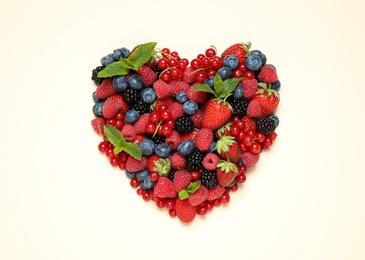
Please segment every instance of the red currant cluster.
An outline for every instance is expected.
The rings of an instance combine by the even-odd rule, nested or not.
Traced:
[[[160,79],[167,83],[171,81],[172,79],[179,80],[177,79],[182,79],[184,74],[184,71],[189,64],[189,61],[185,58],[180,58],[179,54],[175,51],[171,51],[167,48],[162,48],[161,53],[162,57],[158,60],[157,64],[158,68],[162,71],[160,75]]]
[[[125,114],[126,113],[121,112],[119,112],[113,117],[115,118],[108,119],[106,122],[107,125],[111,125],[115,127],[119,130],[121,130],[125,124],[124,118]]]
[[[100,152],[105,153],[106,157],[109,158],[110,164],[113,166],[118,167],[122,170],[124,170],[126,165],[126,161],[127,161],[129,155],[125,152],[123,151],[116,155],[114,153],[114,147],[110,142],[106,141],[103,141],[99,143],[98,148]]]
[[[167,137],[171,136],[173,129],[175,125],[175,121],[172,116],[171,112],[166,105],[161,105],[151,112],[149,116],[149,121],[146,125],[145,128],[146,133],[151,134],[153,135],[157,133],[158,134]]]

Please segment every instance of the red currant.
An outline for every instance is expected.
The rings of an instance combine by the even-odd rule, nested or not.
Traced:
[[[175,59],[169,59],[168,62],[168,66],[171,67],[176,67],[178,65],[178,61]]]
[[[242,174],[237,175],[235,179],[237,183],[241,183],[245,182],[246,178],[246,177],[245,173],[240,173]]]
[[[171,208],[173,209],[169,209],[169,215],[172,217],[176,217],[177,214],[175,209]]]
[[[150,134],[154,134],[156,130],[156,128],[157,128],[155,123],[149,122],[151,123],[147,123],[145,127],[145,129],[146,133]]]
[[[255,138],[257,142],[262,143],[264,141],[265,137],[265,135],[261,132],[257,132],[255,136]]]
[[[249,79],[253,79],[254,77],[254,73],[251,71],[248,70],[244,71],[244,78]]]
[[[157,65],[159,69],[164,70],[168,68],[168,60],[166,58],[162,58],[158,60]]]
[[[206,215],[208,211],[206,207],[204,206],[206,205],[199,205],[197,208],[197,214],[200,215]]]
[[[102,141],[104,142],[100,142],[98,146],[98,148],[100,152],[105,152],[107,148],[107,146],[106,142]]]
[[[166,110],[162,110],[161,113],[160,112],[161,118],[163,121],[168,121],[172,119],[172,115],[171,111],[167,110],[167,108],[166,106]],[[162,105],[161,108],[162,109]]]
[[[157,182],[160,176],[157,172],[151,172],[149,176],[150,180],[153,182]]]
[[[136,188],[139,186],[139,180],[135,177],[131,179],[130,182],[131,187]]]
[[[197,170],[195,171],[193,171],[191,172],[192,182],[194,182],[200,179],[201,175],[201,171]]]
[[[168,137],[172,135],[172,130],[174,129],[170,126],[168,125],[164,125],[160,128],[162,128],[161,131],[162,135],[166,137]]]
[[[201,60],[206,57],[205,56],[204,54],[198,54],[197,57],[198,60]]]
[[[149,116],[149,121],[153,123],[157,123],[157,122],[161,121],[161,116],[159,112],[157,111],[152,111]]]
[[[255,142],[249,147],[250,152],[254,154],[257,154],[261,152],[261,145],[259,143]]]
[[[205,55],[208,57],[214,57],[216,54],[216,50],[213,48],[209,48],[205,51]]]
[[[160,76],[161,80],[167,83],[171,81],[171,76],[168,71],[163,72]]]
[[[229,203],[230,200],[230,196],[228,192],[224,192],[221,198],[219,199],[222,204],[226,204]]]
[[[235,69],[232,73],[232,77],[235,78],[240,78],[244,77],[244,71],[243,71],[239,69]]]
[[[194,70],[197,70],[201,68],[201,61],[197,59],[193,59],[190,63],[191,64],[191,68]]]

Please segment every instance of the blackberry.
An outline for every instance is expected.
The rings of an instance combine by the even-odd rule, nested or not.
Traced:
[[[212,189],[218,186],[218,181],[217,176],[215,171],[211,171],[204,169],[201,174],[200,181],[201,179],[201,184],[205,186],[208,189]]]
[[[122,96],[126,103],[129,103],[127,104],[131,105],[140,100],[141,99],[140,94],[140,90],[133,89],[131,88],[127,88],[122,94]]]
[[[163,70],[160,69],[157,64],[151,69],[158,75],[156,76],[160,76],[160,75]]]
[[[178,118],[177,118],[175,122],[175,128],[179,134],[185,134],[191,132],[194,128],[194,124],[192,120],[187,116],[183,116]]]
[[[165,136],[159,135],[160,134],[155,134],[151,139],[157,147],[158,143],[159,144],[165,143],[165,138],[166,140]]]
[[[188,167],[189,167],[194,170],[198,170],[202,168],[203,168],[202,162],[204,157],[204,154],[199,149],[195,147],[191,153],[187,156],[187,163]]]
[[[227,100],[228,102],[231,106],[233,111],[232,112],[233,115],[236,116],[240,117],[240,118],[246,115],[247,109],[249,102],[249,101],[242,99],[234,99],[233,97],[229,97]]]
[[[102,82],[103,82],[104,78],[101,78],[97,77],[98,72],[99,72],[105,68],[105,66],[100,66],[96,67],[96,68],[92,70],[92,74],[91,78],[95,83],[95,84],[99,86]]]
[[[136,110],[137,112],[138,110],[139,115],[142,115],[146,113],[149,113],[150,109],[150,108],[149,104],[146,103],[142,100],[138,100],[137,102],[132,105],[132,109]]]
[[[275,132],[274,131],[276,127],[275,120],[271,118],[265,117],[267,118],[260,118],[258,119],[256,124],[257,128],[257,131],[261,132],[265,135],[267,135],[273,132]]]
[[[171,170],[168,175],[167,178],[171,180],[172,182],[174,179],[174,177],[176,170],[172,169]]]

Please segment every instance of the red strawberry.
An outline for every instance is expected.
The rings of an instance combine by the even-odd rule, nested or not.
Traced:
[[[129,106],[122,97],[123,96],[119,94],[115,94],[115,95],[110,96],[109,99],[114,99],[118,101],[120,103],[121,107],[121,111],[125,113],[128,111],[129,111]]]
[[[274,67],[269,65],[264,65],[266,66],[261,67],[260,71],[258,75],[258,79],[263,82],[268,83],[268,84],[276,82],[278,79],[278,77],[276,71]]]
[[[199,189],[193,193],[194,194],[189,195],[188,202],[189,200],[190,205],[195,206],[199,205],[200,204],[205,201],[208,196],[209,192],[207,188],[203,185],[200,185]]]
[[[196,139],[196,134],[197,130],[194,129],[192,132],[186,134],[182,134],[181,137],[181,141],[183,142],[185,140],[189,139],[193,141],[197,140]]]
[[[262,117],[266,117],[270,115],[274,114],[275,111],[280,101],[278,92],[277,91],[272,89],[265,84],[259,84],[262,88],[258,90],[250,103],[253,101],[254,100],[258,101],[260,105],[262,112]],[[247,113],[248,115],[248,110],[247,108]],[[249,105],[248,107],[249,109],[250,104]]]
[[[202,127],[211,129],[213,131],[217,129],[226,123],[230,118],[232,114],[229,104],[224,101],[215,99],[209,101],[205,109],[203,118]]]
[[[103,81],[100,85],[96,90],[96,96],[101,99],[104,99],[109,97],[117,93],[113,86],[113,78],[107,78],[103,80]]]
[[[244,91],[244,97],[248,99],[253,97],[256,93],[258,89],[258,81],[254,78],[252,79],[244,79],[240,84],[242,87]]]
[[[241,63],[245,62],[246,58],[246,54],[248,53],[251,46],[251,43],[249,42],[245,44],[243,43],[238,43],[231,46],[224,51],[221,56],[222,60],[227,56],[230,55],[234,55],[238,58],[240,63]]]
[[[217,170],[216,172],[219,185],[225,187],[232,183],[232,182],[235,178],[237,175],[238,171],[237,166],[233,163],[225,161],[221,161],[217,166]]]
[[[161,176],[167,176],[171,169],[171,163],[169,158],[161,158],[155,154],[149,157],[147,163],[147,168],[150,173],[154,173],[153,172],[157,173]]]
[[[248,105],[247,110],[247,115],[250,117],[262,117],[262,110],[259,101],[255,99],[252,99]]]
[[[260,157],[260,155],[258,154],[253,154],[249,152],[244,152],[241,157],[242,161],[242,162],[246,168],[247,169],[252,168],[258,161]]]
[[[230,120],[229,122],[228,122],[219,128],[216,132],[216,137],[219,138],[220,138],[225,135],[229,135],[230,133],[230,131],[232,123]]]
[[[170,86],[165,82],[161,80],[158,80],[153,83],[153,87],[155,91],[158,98],[161,99],[167,98],[172,96],[172,94]]]
[[[108,119],[113,118],[121,109],[122,108],[120,103],[117,100],[109,98],[104,102],[103,109],[103,116]]]
[[[188,87],[186,91],[186,92],[188,99],[194,101],[198,104],[202,104],[206,103],[207,99],[207,93],[202,91],[194,91],[194,87],[199,83],[196,83]]]
[[[167,177],[161,176],[158,180],[153,189],[156,196],[160,198],[175,198],[177,194],[176,190],[175,190],[172,182]]]
[[[238,163],[240,150],[238,145],[234,137],[228,135],[224,135],[226,136],[223,136],[217,141],[216,148],[219,155],[222,159],[227,160],[234,163]]]
[[[124,138],[128,141],[133,141],[136,137],[137,136],[136,132],[134,128],[131,124],[125,124],[122,129],[121,132]]]
[[[91,122],[91,124],[94,130],[97,134],[101,134],[102,135],[104,134],[104,130],[105,120],[103,117],[98,117],[94,118]]]
[[[147,138],[143,135],[137,135],[133,141],[133,144],[137,145],[143,140]]]
[[[198,149],[202,151],[208,151],[213,140],[213,131],[207,128],[202,128],[198,130],[196,134],[196,140],[195,145]]]
[[[137,74],[141,76],[144,82],[144,86],[147,87],[151,86],[156,80],[157,78],[157,74],[149,67],[144,65],[137,70]]]
[[[204,158],[202,163],[204,168],[208,170],[215,170],[217,166],[221,159],[214,153],[208,153]]]
[[[175,172],[173,180],[174,189],[178,192],[187,188],[191,182],[192,178],[192,177],[190,173],[183,170],[179,170]]]
[[[154,154],[149,157],[148,156],[147,168],[149,172],[155,172],[156,163],[159,163],[162,158],[161,159],[158,155]]]
[[[175,152],[171,157],[170,162],[171,160],[171,166],[175,169],[182,169],[186,168],[186,164],[187,162],[185,157],[181,155],[177,152]]]
[[[181,200],[178,198],[177,197],[175,204],[176,213],[177,215],[180,220],[181,221],[185,223],[189,223],[194,220],[195,217],[197,213],[197,209],[196,207],[191,205],[187,199],[183,200]]]
[[[142,170],[146,168],[147,166],[147,158],[143,156],[142,156],[141,160],[138,160],[131,156],[129,156],[126,162],[126,169],[130,172],[137,172]]]
[[[256,121],[253,119],[247,116],[245,116],[240,120],[245,123],[245,126],[244,131],[247,132],[251,130],[256,130]]]
[[[213,200],[218,199],[222,196],[225,191],[225,188],[223,186],[219,185],[216,185],[218,186],[212,189],[208,190],[209,192],[207,199],[208,200]]]
[[[149,117],[150,113],[146,113],[141,116],[140,117],[133,125],[134,128],[136,133],[138,134],[142,134],[145,133],[145,128],[147,124],[148,122],[149,124]]]

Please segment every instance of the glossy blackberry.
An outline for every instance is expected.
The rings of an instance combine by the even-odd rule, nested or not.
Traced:
[[[174,180],[174,176],[176,171],[177,170],[171,169],[167,177],[169,179],[172,181]]]
[[[163,70],[160,69],[157,64],[151,69],[159,76]]]
[[[266,135],[270,134],[270,133],[274,132],[276,127],[275,120],[274,120],[270,118],[259,118],[257,121],[256,125],[257,127],[257,131],[261,132]]]
[[[92,70],[92,74],[91,78],[95,83],[96,85],[100,85],[104,79],[105,78],[101,78],[97,77],[98,72],[100,72],[103,68],[104,70],[105,66],[100,66],[96,67],[96,68]]]
[[[129,103],[127,104],[132,105],[141,99],[140,94],[140,90],[133,89],[131,88],[127,88],[122,94],[122,96],[126,103]]]
[[[166,137],[158,134],[155,134],[151,139],[157,147],[158,143],[159,144],[165,143],[166,138],[164,138]]]
[[[249,102],[249,101],[242,99],[236,99],[229,97],[227,100],[230,105],[231,105],[232,109],[232,114],[235,116],[242,117],[246,115],[247,109]]]
[[[177,118],[175,122],[175,128],[179,134],[185,134],[191,132],[194,128],[194,124],[192,120],[187,116],[183,116],[178,118]]]
[[[203,151],[202,153],[198,148],[194,148],[192,152],[187,156],[187,163],[188,167],[189,167],[194,170],[198,170],[202,168],[203,168],[202,162],[204,157]]]
[[[137,112],[138,110],[139,115],[142,115],[146,113],[149,113],[150,109],[150,105],[146,103],[142,100],[138,100],[137,102],[132,105],[132,109],[136,110]]]
[[[201,179],[200,177],[201,183],[201,184],[205,186],[208,189],[212,189],[218,186],[218,181],[217,176],[215,171],[211,171],[204,169],[201,174]]]

